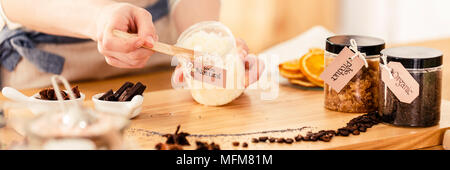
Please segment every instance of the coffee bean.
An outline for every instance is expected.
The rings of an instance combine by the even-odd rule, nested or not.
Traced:
[[[337,132],[333,130],[332,130],[325,131],[329,134],[331,134],[335,135],[336,133]]]
[[[374,125],[371,123],[367,123],[363,125],[365,126],[363,127],[370,128]]]
[[[327,136],[321,136],[320,139],[321,141],[328,142],[331,140],[331,137]]]
[[[275,141],[277,141],[277,143],[284,143],[285,141],[285,139],[283,138],[279,138]]]
[[[272,137],[269,139],[270,144],[271,143],[272,143],[276,142],[276,138]]]
[[[252,143],[266,142],[267,140],[271,143],[277,142],[278,143],[283,143],[292,144],[295,140],[295,142],[306,141],[319,141],[330,142],[334,136],[348,136],[351,134],[356,135],[360,135],[361,132],[366,132],[368,127],[369,128],[379,123],[380,123],[380,118],[376,112],[374,113],[366,114],[355,118],[351,120],[347,123],[345,127],[340,128],[336,130],[321,130],[315,133],[310,131],[304,136],[299,134],[293,138],[278,138],[263,136],[256,138],[252,138]],[[242,147],[249,147],[247,142],[242,143]],[[241,144],[238,142],[233,142],[233,146],[238,146]]]
[[[220,150],[220,147],[217,143],[216,145],[213,141],[211,144],[209,144],[206,142],[196,141],[197,149],[195,150]]]
[[[290,138],[286,138],[288,139],[285,139],[285,143],[290,144],[291,144],[295,141],[294,140]]]
[[[357,129],[361,132],[366,132],[366,128],[361,126],[362,127],[360,127]]]
[[[327,133],[324,131],[323,132],[319,132],[315,135],[319,137],[326,135]]]
[[[233,142],[232,145],[237,147],[237,145],[238,147],[240,143],[238,142]]]
[[[350,132],[351,131],[357,130],[357,127],[355,126],[351,126],[347,128]]]
[[[350,133],[346,130],[339,130],[339,134],[343,136],[348,136],[349,134]]]
[[[303,138],[303,141],[311,141],[310,138],[310,136],[303,136],[302,140]]]
[[[263,142],[267,142],[265,141],[268,140],[268,137],[264,136],[262,137],[257,138],[259,139],[259,141]]]
[[[317,141],[319,138],[319,136],[317,135],[313,135],[310,137],[310,141]]]

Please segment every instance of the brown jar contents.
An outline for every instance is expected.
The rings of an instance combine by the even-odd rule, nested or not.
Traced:
[[[340,92],[338,93],[328,85],[325,83],[324,89],[325,93],[325,108],[335,111],[343,112],[356,113],[364,113],[369,112],[376,111],[378,107],[378,91],[379,75],[378,77],[379,69],[379,60],[378,56],[371,57],[370,55],[367,59],[368,64],[368,69],[364,65],[362,68]],[[331,63],[335,58],[334,54],[326,53],[325,56],[325,66]]]
[[[380,83],[379,113],[384,122],[397,126],[416,127],[427,127],[436,125],[440,122],[441,114],[442,76],[443,53],[439,50],[423,47],[404,47],[399,47],[391,48],[381,51],[386,57],[386,63],[393,62],[400,62],[419,85],[418,96],[410,103],[405,103],[400,100],[382,80]],[[380,64],[384,64],[383,60]]]

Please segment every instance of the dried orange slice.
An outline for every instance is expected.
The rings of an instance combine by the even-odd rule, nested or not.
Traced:
[[[295,60],[293,60],[282,63],[279,66],[280,68],[288,71],[300,71],[300,67],[299,60],[297,59]]]
[[[310,48],[309,51],[309,53],[316,53],[321,54],[322,53],[323,55],[324,52],[325,51],[319,48]]]
[[[323,72],[324,68],[324,55],[323,50],[319,50],[315,49],[317,50],[310,50],[311,52],[303,56],[302,57],[299,62],[301,71],[311,83],[313,83],[321,87],[323,87],[324,81],[320,78],[320,74]]]
[[[291,79],[301,79],[306,77],[303,75],[301,71],[290,71],[282,69],[280,69],[280,75],[284,77],[284,78]]]
[[[289,79],[289,82],[293,84],[299,85],[303,87],[316,87],[317,85],[306,80],[298,79]]]
[[[324,82],[323,81],[319,82],[321,81],[310,80],[312,79],[306,79],[308,80],[312,83],[319,87],[324,87]]]

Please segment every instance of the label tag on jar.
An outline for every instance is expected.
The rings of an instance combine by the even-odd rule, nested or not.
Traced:
[[[210,65],[206,65],[202,63],[195,61],[193,65],[193,67],[191,71],[191,76],[192,76],[194,80],[200,81],[204,83],[210,84],[221,88],[226,88],[226,70],[215,66]]]
[[[320,78],[338,93],[345,87],[348,83],[359,71],[365,64],[365,63],[362,59],[358,57],[354,57],[355,53],[347,47],[345,47],[332,62],[328,65],[320,76]]]
[[[382,80],[386,85],[394,94],[401,102],[409,104],[417,98],[419,94],[419,85],[417,82],[411,75],[404,67],[401,63],[397,62],[389,62],[387,66],[391,69],[391,74],[387,69],[381,68],[381,76]]]

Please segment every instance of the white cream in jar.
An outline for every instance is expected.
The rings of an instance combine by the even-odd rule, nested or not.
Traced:
[[[243,92],[245,88],[245,70],[243,62],[237,54],[237,52],[234,38],[226,36],[220,33],[212,32],[208,32],[200,30],[191,34],[183,39],[183,40],[177,44],[182,47],[195,50],[197,52],[206,53],[211,54],[206,57],[200,57],[196,56],[196,61],[203,62],[203,65],[212,65],[226,70],[226,80],[225,87],[222,87],[194,79],[190,74],[191,70],[189,66],[189,62],[187,60],[179,59],[182,63],[184,70],[185,79],[191,91],[192,96],[195,101],[201,104],[211,106],[218,106],[228,104],[240,96]]]

